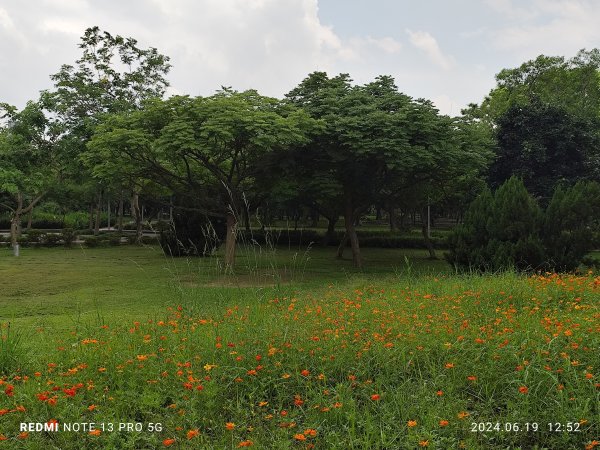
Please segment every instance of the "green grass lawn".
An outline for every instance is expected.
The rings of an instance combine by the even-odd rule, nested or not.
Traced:
[[[240,249],[235,275],[224,275],[219,258],[167,259],[156,247],[123,247],[88,249],[24,249],[17,259],[4,248],[0,253],[0,334],[0,448],[103,449],[233,449],[248,446],[260,449],[578,449],[590,448],[600,436],[600,276],[549,275],[529,277],[509,273],[484,276],[454,275],[445,262],[428,260],[424,251],[364,249],[365,271],[353,270],[350,259],[334,260],[334,249]],[[97,431],[19,432],[21,422],[44,423],[50,420],[67,423],[94,423]],[[139,424],[142,431],[117,429],[121,423]]]
[[[235,275],[225,275],[220,258],[166,258],[158,247],[121,246],[121,247],[87,249],[83,248],[57,248],[21,249],[21,257],[15,258],[7,248],[0,249],[0,277],[2,284],[0,299],[0,320],[11,320],[17,323],[71,324],[76,318],[107,317],[126,320],[155,312],[174,300],[174,296],[192,296],[214,291],[222,295],[237,295],[242,288],[249,287],[249,294],[261,288],[277,286],[284,288],[321,287],[328,283],[341,282],[355,277],[392,276],[406,272],[435,274],[448,272],[450,268],[443,260],[428,261],[426,252],[419,250],[364,249],[365,267],[361,272],[352,267],[349,249],[344,260],[335,260],[335,248],[285,249],[266,250],[258,247],[245,247],[238,250]]]

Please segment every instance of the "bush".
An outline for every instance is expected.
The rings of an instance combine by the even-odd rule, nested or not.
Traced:
[[[159,241],[164,253],[173,256],[184,256],[188,255],[205,256],[213,254],[225,237],[226,230],[225,221],[222,219],[210,219],[206,216],[198,213],[187,212],[176,212],[173,217],[173,225],[166,231],[162,231],[159,236]]]
[[[61,234],[63,242],[66,247],[70,247],[74,241],[75,241],[76,237],[75,231],[71,228],[66,228],[62,230]]]
[[[540,232],[543,216],[539,206],[527,191],[522,181],[515,177],[511,177],[492,195],[489,190],[484,191],[470,206],[465,216],[464,223],[456,227],[448,239],[450,251],[445,258],[456,267],[479,270],[480,271],[513,269],[522,270],[539,269],[543,267],[545,256],[544,250],[540,237]]]
[[[66,214],[64,220],[64,226],[68,228],[74,229],[83,228],[89,225],[89,213],[80,211],[75,212],[71,212]]]
[[[574,186],[565,190],[560,187],[556,189],[547,209],[544,221],[543,236],[548,252],[549,265],[556,270],[565,271],[571,271],[576,269],[588,253],[599,245],[598,232],[600,228],[600,184],[592,182],[579,182]]]
[[[102,235],[101,240],[105,241],[111,246],[119,246],[121,243],[121,235],[119,234],[108,234],[106,235]]]
[[[28,243],[41,243],[44,237],[44,233],[40,230],[34,229],[29,229],[26,234],[25,232],[22,236],[26,239]]]
[[[95,236],[85,236],[83,240],[86,247],[93,248],[100,246],[101,242],[99,238]]]
[[[50,247],[59,245],[60,244],[62,239],[62,235],[61,234],[53,233],[47,233],[43,235],[42,243],[46,246]]]
[[[489,190],[484,191],[470,206],[465,216],[464,223],[456,227],[448,239],[450,251],[445,258],[456,267],[482,271],[511,269],[524,270],[542,270],[564,271],[575,270],[598,242],[598,234],[600,215],[600,185],[591,182],[579,183],[568,189],[557,188],[547,209],[544,213],[527,192],[521,180],[512,177],[499,188],[493,196]]]

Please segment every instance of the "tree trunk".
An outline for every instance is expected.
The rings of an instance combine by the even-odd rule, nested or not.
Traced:
[[[111,223],[111,204],[110,199],[107,199],[107,226],[110,231]]]
[[[391,205],[388,210],[389,214],[389,221],[390,231],[394,232],[395,231],[397,230],[397,226],[395,213],[395,209],[393,205]]]
[[[358,238],[356,232],[354,222],[356,218],[354,213],[354,209],[350,195],[346,192],[345,206],[345,210],[344,214],[345,222],[346,233],[350,241],[351,249],[352,249],[353,265],[358,268],[362,268],[362,261],[359,244]]]
[[[97,198],[97,202],[95,208],[95,212],[94,210],[95,216],[94,234],[96,237],[99,233],[100,224],[101,212],[101,204],[102,194],[103,193],[99,192]]]
[[[25,214],[30,213],[39,200],[46,194],[42,193],[35,197],[26,208],[23,208],[23,196],[21,192],[18,192],[16,196],[17,203],[17,207],[13,211],[11,219],[10,236],[11,240],[11,244],[13,251],[14,256],[19,256],[19,250],[18,239],[21,234],[21,229],[20,220],[22,215]]]
[[[227,213],[226,221],[227,227],[226,233],[225,250],[225,263],[227,271],[232,271],[234,266],[235,260],[236,234],[236,224],[237,222],[234,214],[231,211]]]
[[[123,228],[123,219],[124,207],[123,192],[121,191],[120,193],[118,209],[118,213],[117,228],[118,232],[122,232]]]
[[[30,230],[32,226],[32,221],[33,209],[29,212],[28,216],[28,220],[26,228],[28,230]]]
[[[132,213],[135,219],[136,229],[135,243],[139,245],[142,241],[142,218],[140,209],[139,204],[139,197],[138,193],[134,191],[132,197],[131,205],[132,209]]]
[[[378,206],[376,209],[376,220],[378,220],[378,221],[382,219],[382,212],[381,207]]]
[[[10,230],[11,244],[12,249],[13,247],[13,252],[14,256],[19,256],[18,245],[18,239],[20,235],[20,207],[19,210],[15,210],[11,218],[11,226]]]
[[[251,232],[250,219],[250,214],[247,208],[243,208],[242,212],[243,214],[244,224],[246,232],[249,233]]]
[[[421,214],[421,229],[422,233],[425,243],[427,249],[429,253],[429,259],[437,259],[434,247],[430,239],[428,231],[427,222],[427,215],[426,210],[422,210],[420,216]]]
[[[88,227],[91,231],[94,227],[94,203],[92,202],[90,202],[89,215],[89,220]]]
[[[337,250],[336,257],[336,258],[340,259],[344,256],[343,255],[344,250],[348,243],[348,237],[347,232],[345,232],[341,240]]]

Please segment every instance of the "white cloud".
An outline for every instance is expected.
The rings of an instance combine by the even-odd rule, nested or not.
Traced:
[[[453,65],[453,59],[443,54],[435,38],[430,33],[423,31],[412,31],[408,29],[406,31],[409,36],[411,44],[426,54],[431,61],[445,70],[450,69]]]
[[[511,0],[488,0],[488,4],[498,11],[503,3],[508,15],[512,14],[513,20],[508,24],[499,26],[492,35],[493,43],[496,48],[505,51],[510,52],[521,59],[528,59],[543,53],[548,54],[569,56],[574,54],[580,49],[585,47],[589,48],[597,46],[600,39],[600,29],[597,24],[600,16],[600,2],[585,0],[534,0],[530,2],[526,13],[521,13],[524,9],[513,6]]]
[[[402,44],[396,40],[390,37],[386,37],[377,39],[370,36],[365,40],[369,43],[381,49],[387,53],[393,54],[400,52],[402,48]]]

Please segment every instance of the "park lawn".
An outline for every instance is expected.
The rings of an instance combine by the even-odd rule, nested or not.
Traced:
[[[153,247],[120,247],[101,249],[25,249],[21,258],[0,255],[2,333],[0,367],[5,373],[0,391],[0,448],[116,448],[230,448],[413,449],[417,448],[524,449],[590,449],[600,434],[600,356],[600,279],[592,273],[578,276],[548,274],[530,277],[508,273],[485,276],[452,275],[444,263],[427,261],[422,251],[365,250],[366,271],[354,271],[349,260],[332,261],[332,249],[264,251],[252,248],[241,252],[235,276],[224,276],[215,259],[169,259]],[[53,419],[61,424],[92,421],[100,432],[18,432],[20,422],[46,422]],[[119,423],[141,424],[142,431],[118,431]]]
[[[234,277],[226,274],[219,257],[205,258],[166,258],[159,247],[153,246],[122,246],[106,248],[24,248],[16,259],[7,248],[0,249],[0,278],[3,282],[0,297],[0,320],[31,324],[48,323],[70,326],[74,320],[105,318],[130,320],[139,319],[139,315],[156,313],[179,296],[214,295],[218,298],[224,295],[239,295],[242,288],[249,287],[248,295],[267,286],[281,286],[299,288],[306,286],[318,287],[331,282],[342,282],[358,274],[363,277],[386,276],[409,272],[434,274],[447,272],[451,268],[444,262],[427,260],[425,250],[364,249],[365,267],[361,272],[353,268],[348,249],[345,260],[334,259],[335,248],[289,248],[267,249],[256,246],[243,246],[238,252]]]

